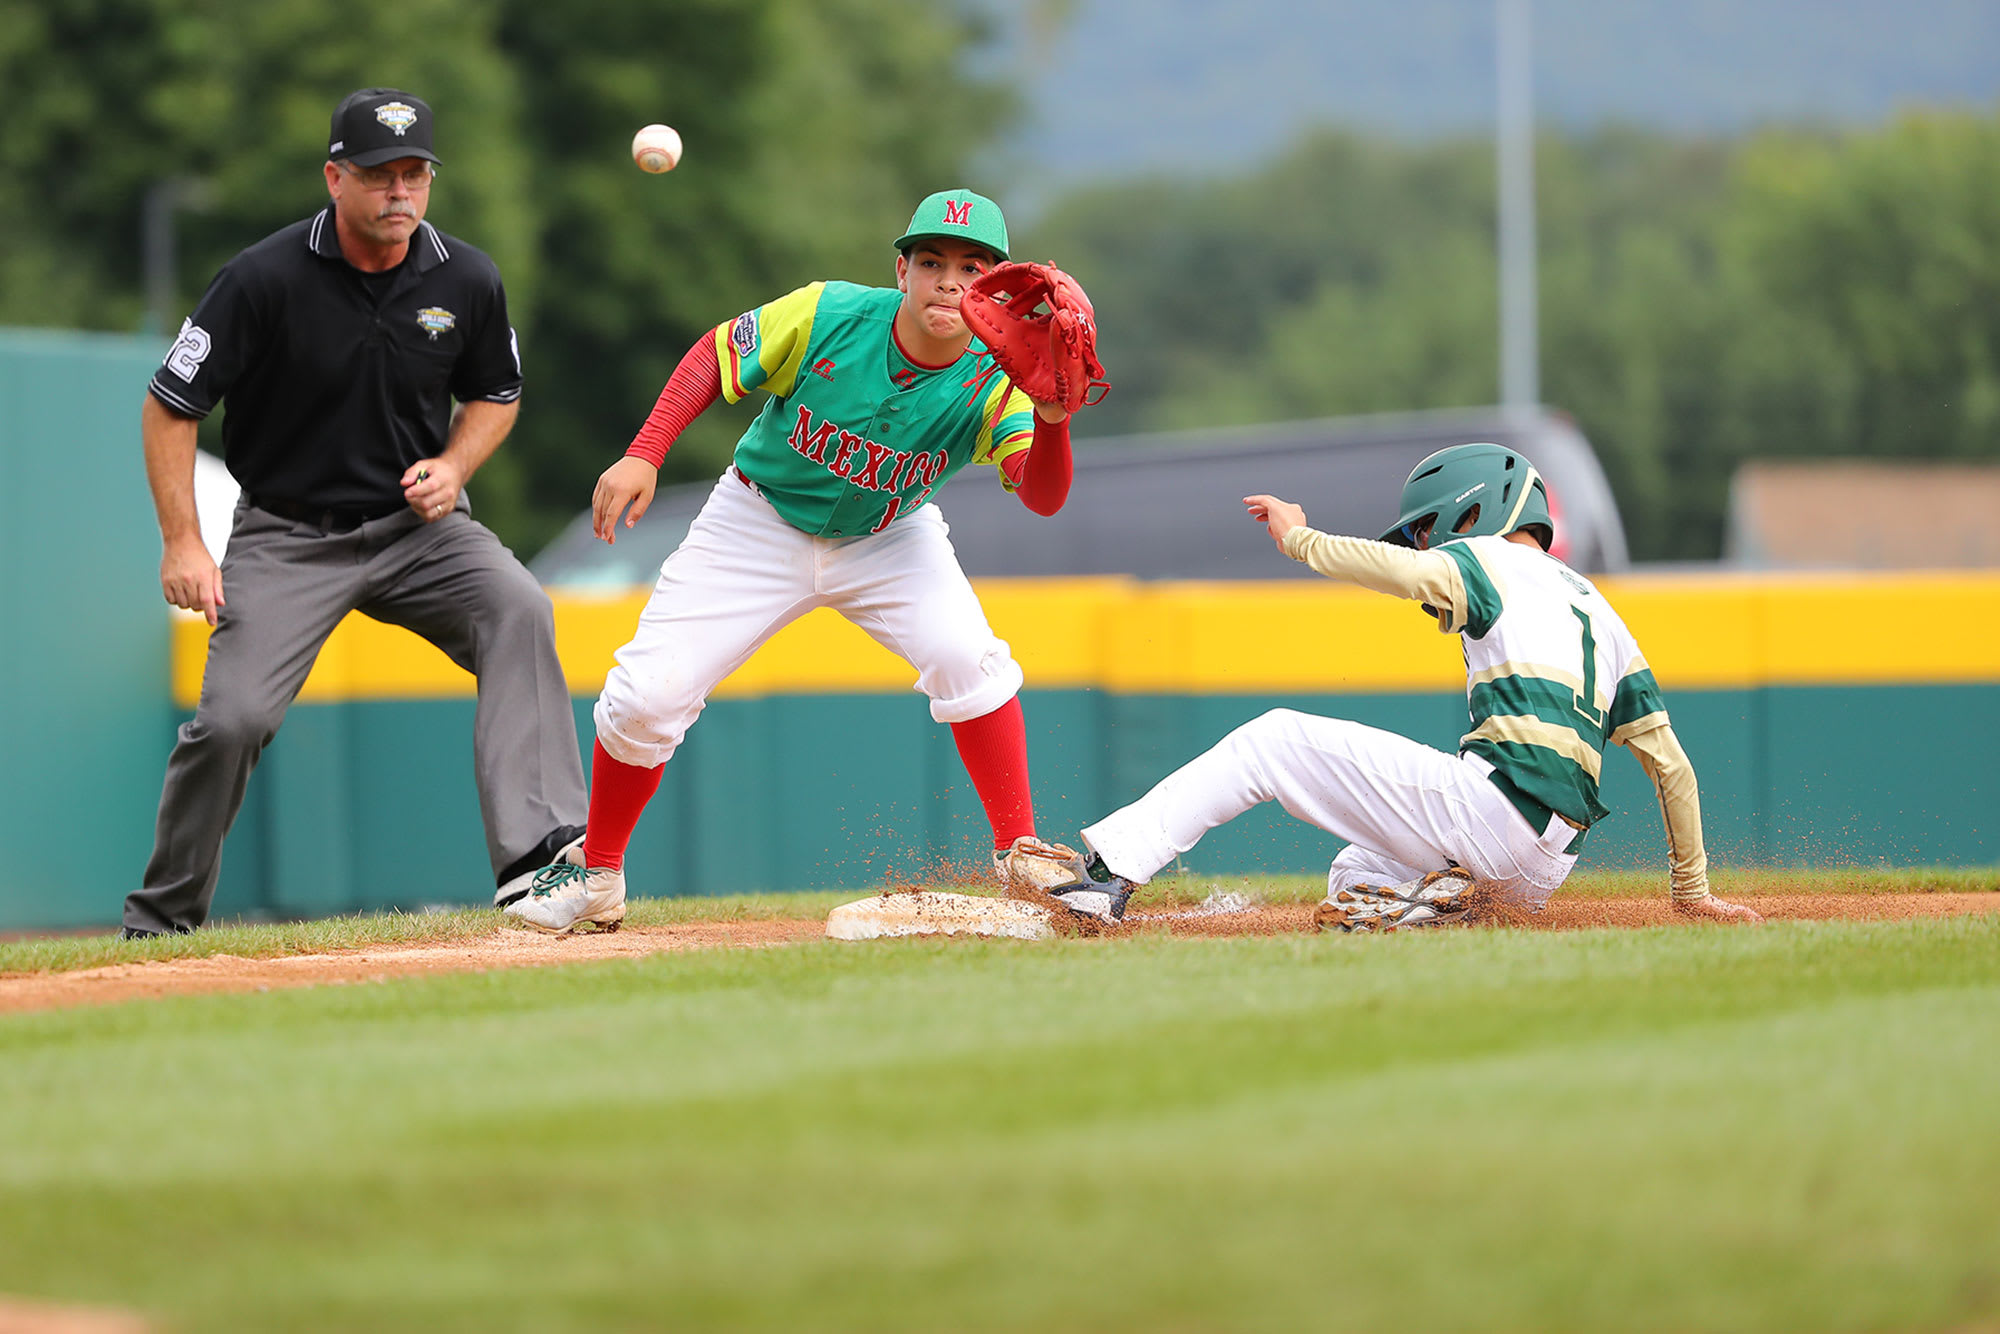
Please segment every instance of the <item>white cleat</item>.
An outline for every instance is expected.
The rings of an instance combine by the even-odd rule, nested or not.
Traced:
[[[624,878],[621,870],[606,868],[588,868],[563,860],[539,871],[527,894],[504,910],[505,915],[535,929],[554,934],[567,934],[587,923],[607,932],[618,930],[626,915]]]
[[[993,862],[996,875],[1005,889],[1033,894],[1047,894],[1064,887],[1073,887],[1088,881],[1081,856],[1067,845],[1048,843],[1030,835],[1016,839],[1007,849],[994,851]]]
[[[494,898],[494,906],[503,909],[518,901],[530,891],[537,879],[546,868],[537,868],[518,875],[497,887]],[[584,836],[580,831],[574,839],[562,847],[552,859],[552,863],[568,862],[581,866],[584,860],[583,853]]]
[[[1337,891],[1316,907],[1314,923],[1318,929],[1348,932],[1382,932],[1461,923],[1475,881],[1456,869],[1431,874],[1391,888],[1356,886]]]

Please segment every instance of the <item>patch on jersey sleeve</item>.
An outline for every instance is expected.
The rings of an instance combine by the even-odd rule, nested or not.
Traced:
[[[758,346],[758,332],[756,314],[753,310],[740,315],[733,323],[729,337],[730,346],[739,359],[748,359],[754,355]]]

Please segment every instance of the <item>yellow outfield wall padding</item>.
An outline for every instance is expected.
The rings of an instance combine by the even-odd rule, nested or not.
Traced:
[[[1772,597],[1765,622],[1767,669],[1775,679],[1803,683],[1930,681],[2000,681],[2000,576],[1970,574],[1940,575],[1921,581],[1899,581],[1887,576],[1855,584],[1832,579],[1797,581]]]
[[[1122,693],[1206,694],[1281,691],[1344,692],[1429,691],[1462,687],[1463,661],[1456,638],[1443,635],[1417,605],[1355,588],[1286,581],[1270,583],[1161,583],[1137,585],[1111,609],[1105,625],[1103,660],[1097,685]],[[1021,657],[1035,682],[1031,650]]]
[[[1455,637],[1442,635],[1414,604],[1330,582],[1146,582],[1122,577],[976,580],[989,620],[1022,664],[1031,688],[1174,694],[1305,693],[1423,693],[1463,689],[1463,665]],[[1599,581],[1638,639],[1664,688],[1722,689],[1789,684],[2000,682],[2000,571],[1866,575],[1638,574]],[[912,689],[915,672],[837,614],[820,609],[781,631],[717,690],[717,697],[807,693],[875,693]],[[473,694],[473,680],[416,635],[357,616],[348,617],[329,640],[300,697],[306,701],[464,697]],[[632,637],[648,589],[613,597],[553,594],[560,650],[573,694],[595,696],[618,648]],[[176,620],[172,660],[174,701],[190,709],[198,696],[207,636],[206,622],[183,612]]]
[[[1600,579],[1597,584],[1627,624],[1663,688],[1737,689],[1766,682],[1764,595],[1755,586],[1713,576]]]

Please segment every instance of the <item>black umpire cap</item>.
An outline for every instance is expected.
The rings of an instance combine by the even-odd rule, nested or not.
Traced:
[[[347,95],[332,113],[328,160],[348,160],[358,167],[373,166],[410,156],[440,162],[432,150],[433,112],[425,101],[401,90],[369,87]]]

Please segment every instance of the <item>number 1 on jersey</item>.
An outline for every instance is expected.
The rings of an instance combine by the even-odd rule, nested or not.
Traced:
[[[1582,678],[1581,690],[1574,694],[1573,705],[1576,712],[1595,726],[1601,728],[1605,720],[1604,711],[1595,704],[1595,692],[1597,670],[1594,631],[1589,617],[1583,608],[1572,605],[1572,610],[1581,626]]]

